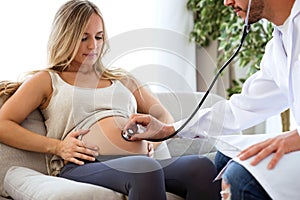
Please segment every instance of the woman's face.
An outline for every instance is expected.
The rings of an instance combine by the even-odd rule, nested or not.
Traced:
[[[101,54],[101,50],[103,45],[103,24],[101,19],[96,13],[92,14],[88,22],[85,32],[81,41],[80,46],[76,55],[74,59],[71,64],[71,65],[84,66],[92,66],[97,60]]]

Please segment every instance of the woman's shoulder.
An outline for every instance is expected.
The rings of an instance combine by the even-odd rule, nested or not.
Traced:
[[[141,83],[137,78],[130,74],[126,74],[128,75],[122,77],[122,78],[117,81],[119,81],[125,86],[132,92],[133,92],[142,85],[141,84]]]
[[[38,70],[40,71],[35,71],[29,74],[29,75],[26,79],[26,80],[37,79],[45,79],[50,78],[50,75],[48,70]]]
[[[40,95],[42,100],[39,107],[42,109],[47,107],[48,104],[50,99],[51,99],[51,95],[53,91],[52,84],[52,80],[49,71],[45,70],[40,70],[42,71],[38,71],[35,73],[24,82],[24,90],[26,88],[31,91],[31,94],[33,94],[38,97]]]
[[[28,77],[26,79],[22,85],[26,85],[30,87],[34,87],[35,89],[36,90],[41,89],[39,90],[49,91],[49,88],[51,91],[51,78],[49,72],[46,70],[42,70],[34,73]]]
[[[26,80],[35,81],[42,81],[47,83],[51,83],[54,76],[56,76],[57,72],[49,70],[38,70],[40,71],[36,71],[32,73],[31,74],[27,79],[26,77]]]

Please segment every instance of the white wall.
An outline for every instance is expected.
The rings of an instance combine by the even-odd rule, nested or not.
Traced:
[[[46,64],[46,46],[51,23],[55,13],[62,1],[56,0],[47,1],[29,0],[24,1],[20,0],[12,1],[2,1],[0,8],[0,24],[1,28],[0,35],[0,53],[1,67],[0,80],[16,80],[21,73],[31,70],[43,68]]]
[[[106,56],[105,61],[108,65],[115,67],[121,66],[130,71],[150,86],[153,90],[160,91],[196,91],[195,61],[195,45],[189,42],[189,33],[192,29],[193,25],[193,18],[192,13],[186,10],[186,0],[131,0],[127,1],[113,0],[115,6],[118,2],[121,9],[115,8],[118,12],[111,12],[111,9],[105,9],[105,2],[104,5],[103,14],[106,20],[111,21],[107,25],[111,37],[110,41],[111,49],[110,53]],[[129,8],[135,8],[130,10]]]
[[[194,45],[189,43],[188,39],[188,35],[192,27],[192,14],[186,10],[186,0],[93,0],[100,8],[103,14],[111,44],[111,52],[105,59],[107,65],[115,67],[123,67],[131,71],[139,77],[147,81],[156,90],[169,90],[184,91],[196,89],[195,70],[195,49]],[[1,67],[0,80],[7,79],[12,80],[16,80],[21,73],[46,67],[46,51],[47,41],[53,17],[60,6],[67,1],[63,0],[12,0],[1,2],[0,13],[0,23],[1,27],[0,36],[0,51]]]

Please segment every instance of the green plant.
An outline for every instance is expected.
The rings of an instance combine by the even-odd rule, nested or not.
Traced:
[[[230,7],[223,6],[223,1],[209,0],[188,0],[187,5],[188,10],[192,11],[194,15],[194,27],[190,34],[190,40],[194,41],[198,45],[202,47],[208,46],[211,40],[218,40],[218,65],[223,64],[233,53],[238,45],[239,44],[243,27],[243,20],[236,16]],[[251,25],[251,30],[248,37],[247,37],[241,50],[234,62],[238,62],[238,67],[247,67],[247,71],[246,76],[238,80],[233,80],[231,86],[227,91],[229,96],[235,93],[239,93],[241,91],[241,87],[246,78],[259,70],[259,64],[263,56],[266,43],[271,39],[273,27],[269,22],[264,21]]]
[[[190,34],[190,40],[194,41],[199,46],[204,47],[208,46],[211,40],[218,40],[218,65],[223,64],[234,52],[240,41],[244,21],[236,16],[230,7],[223,6],[223,1],[215,0],[188,0],[187,5],[188,10],[192,11],[194,15],[194,27]],[[251,30],[242,47],[239,54],[234,61],[240,67],[246,67],[247,71],[246,75],[238,80],[233,80],[230,88],[226,89],[229,97],[233,94],[241,92],[242,85],[248,77],[260,69],[259,64],[263,56],[266,44],[270,40],[272,36],[273,27],[271,23],[266,21],[261,20],[260,22],[251,25]],[[289,130],[289,110],[284,111],[286,112],[281,113],[282,131],[286,131]]]

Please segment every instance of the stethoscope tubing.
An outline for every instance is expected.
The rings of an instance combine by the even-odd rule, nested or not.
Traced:
[[[251,4],[251,0],[249,0],[248,5],[245,23],[242,36],[239,45],[235,51],[231,56],[223,65],[217,72],[212,82],[211,83],[195,109],[182,125],[170,135],[166,137],[157,139],[144,139],[151,142],[161,142],[168,139],[172,138],[185,128],[186,126],[200,109],[208,96],[219,76],[224,70],[233,60],[238,54],[245,40],[245,39],[250,31],[249,17]],[[131,130],[125,130],[127,131],[122,131],[121,134],[124,139],[131,142],[130,137],[135,133]]]
[[[193,112],[186,120],[175,132],[168,136],[163,138],[155,139],[144,139],[151,142],[161,142],[163,141],[171,138],[178,134],[179,132],[183,130],[183,129],[191,120],[199,110],[202,106],[209,94],[213,87],[219,76],[224,70],[232,61],[238,54],[241,48],[242,47],[246,37],[250,31],[250,26],[247,21],[247,23],[244,25],[243,34],[240,43],[238,47],[232,55],[223,65],[217,72],[213,80],[209,86],[205,93],[201,99],[199,103]]]

